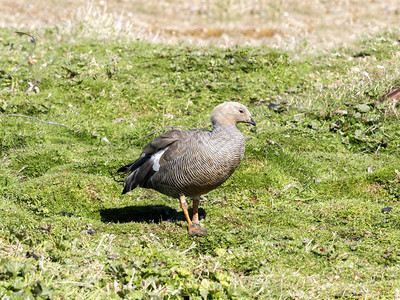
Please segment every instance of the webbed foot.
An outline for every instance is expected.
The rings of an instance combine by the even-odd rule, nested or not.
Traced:
[[[190,236],[200,235],[207,236],[206,230],[210,229],[208,228],[199,227],[199,225],[193,224],[191,224],[188,231]]]

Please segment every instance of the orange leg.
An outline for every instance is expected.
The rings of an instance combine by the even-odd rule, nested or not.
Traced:
[[[188,211],[188,206],[185,200],[185,196],[183,195],[180,196],[180,201],[181,207],[183,211],[185,216],[188,223],[188,227],[189,235],[193,236],[196,235],[201,235],[205,236],[207,228],[202,228],[194,225],[190,219]]]
[[[197,197],[193,197],[193,213],[192,222],[197,225],[199,224],[198,209],[198,208],[200,197],[196,196]]]
[[[183,195],[180,196],[180,201],[181,207],[183,211],[185,216],[188,223],[189,228],[191,227],[192,223],[189,216],[188,210],[188,206],[186,201],[185,200],[185,196]]]

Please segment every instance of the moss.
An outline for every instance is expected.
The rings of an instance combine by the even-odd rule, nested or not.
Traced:
[[[397,240],[399,236],[398,148],[400,144],[397,108],[385,103],[375,104],[376,99],[399,81],[392,75],[377,65],[393,66],[398,59],[395,37],[386,36],[386,43],[377,38],[362,42],[364,46],[377,48],[367,57],[353,57],[354,51],[343,49],[317,57],[297,57],[294,53],[260,47],[238,47],[227,49],[208,47],[154,45],[143,42],[104,42],[76,39],[75,44],[64,40],[54,45],[59,32],[48,30],[40,41],[40,57],[36,63],[23,65],[12,77],[1,82],[0,113],[0,255],[6,262],[0,266],[0,296],[15,292],[25,297],[127,297],[188,297],[221,298],[282,297],[327,298],[357,295],[372,297],[394,297],[395,285],[399,283]],[[246,158],[230,179],[219,188],[209,193],[201,204],[202,223],[209,228],[209,237],[189,237],[178,201],[149,190],[137,189],[127,195],[121,196],[122,178],[115,171],[138,156],[143,146],[171,125],[183,128],[210,128],[209,113],[216,104],[228,100],[241,102],[248,106],[258,124],[255,129],[239,126],[247,140]],[[3,29],[0,50],[7,59],[0,61],[0,73],[7,73],[29,48],[20,48],[9,30]],[[25,93],[30,81],[42,78],[38,93]],[[33,119],[14,117],[9,114],[20,114],[67,126],[48,125]],[[359,103],[368,105],[370,110],[360,113],[356,108]],[[368,69],[370,80],[359,72]],[[386,207],[392,207],[388,214],[381,211]]]

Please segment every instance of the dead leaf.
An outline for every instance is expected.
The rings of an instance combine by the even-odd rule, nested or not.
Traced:
[[[30,62],[28,63],[32,65],[36,63],[37,63],[37,59],[36,59],[29,57],[28,62]]]
[[[393,101],[391,102],[399,103],[400,101],[400,87],[399,87],[395,89],[386,94],[379,99],[378,102],[382,102],[386,100]]]

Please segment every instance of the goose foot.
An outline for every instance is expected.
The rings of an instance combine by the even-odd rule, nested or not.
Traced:
[[[188,224],[188,231],[190,236],[200,235],[207,236],[206,230],[209,228],[203,228],[199,226],[198,213],[198,200],[196,197],[194,200],[193,211],[194,209],[193,218],[193,223],[190,219],[188,211],[188,206],[185,200],[185,196],[181,195],[179,199],[180,199],[180,201],[181,207],[183,211]]]
[[[210,229],[209,228],[205,228],[194,225],[196,224],[191,224],[190,226],[189,224],[189,229],[188,231],[190,236],[200,235],[207,236],[206,230]]]

